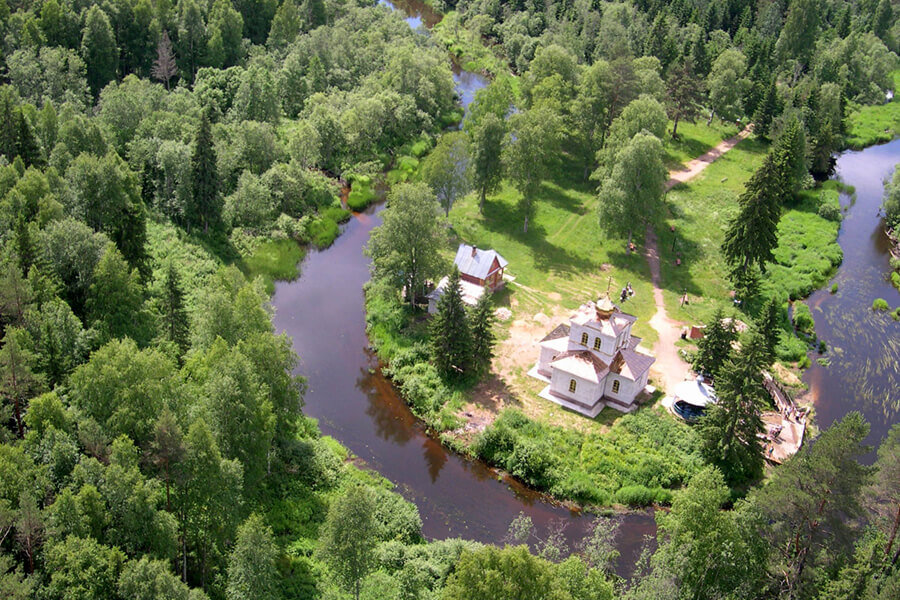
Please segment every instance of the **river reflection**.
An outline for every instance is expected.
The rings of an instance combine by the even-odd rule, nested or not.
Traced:
[[[804,377],[817,410],[816,422],[823,429],[852,410],[859,410],[872,425],[868,443],[877,445],[900,414],[900,324],[885,313],[876,313],[871,309],[874,298],[885,298],[892,308],[900,305],[900,294],[884,277],[889,271],[889,245],[879,213],[883,195],[883,183],[900,159],[900,139],[893,142],[861,151],[844,153],[837,161],[835,177],[856,188],[855,201],[845,194],[841,204],[847,208],[838,239],[844,254],[844,260],[832,282],[810,297],[809,304],[816,323],[817,334],[828,346],[827,358],[831,364],[821,365],[814,362]],[[837,294],[830,294],[831,283],[838,284]]]

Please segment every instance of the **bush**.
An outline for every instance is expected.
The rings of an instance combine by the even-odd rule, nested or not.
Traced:
[[[889,310],[889,305],[885,299],[881,298],[878,298],[873,301],[872,308],[875,311],[883,312]]]
[[[320,217],[310,222],[308,229],[310,241],[319,248],[325,248],[331,245],[339,234],[339,228],[336,222],[332,220]]]
[[[796,362],[804,359],[807,351],[807,343],[793,335],[782,334],[776,347],[776,355],[778,359],[787,362]]]
[[[352,175],[348,178],[351,184],[351,189],[347,199],[347,204],[353,211],[360,211],[364,209],[375,200],[376,195],[371,177],[364,175]]]
[[[814,333],[815,323],[809,308],[805,303],[798,302],[794,304],[793,321],[796,328],[799,332],[810,335]]]
[[[650,505],[655,501],[657,494],[655,490],[652,490],[642,485],[633,485],[620,488],[616,493],[616,501],[622,504],[634,507],[644,507]]]
[[[522,436],[517,439],[512,452],[507,459],[507,470],[514,476],[534,487],[545,490],[552,487],[556,477],[554,472],[557,465],[557,458],[546,439],[536,439]]]
[[[836,206],[832,204],[821,204],[817,212],[819,216],[830,221],[841,221],[842,217],[839,206]]]
[[[832,285],[830,289],[830,293],[833,294],[837,293],[838,289],[838,284],[836,283],[832,284]]]
[[[440,409],[450,397],[450,392],[446,387],[434,366],[426,362],[421,362],[416,364],[392,371],[395,380],[399,385],[401,394],[406,402],[418,416],[423,417],[429,416]]]

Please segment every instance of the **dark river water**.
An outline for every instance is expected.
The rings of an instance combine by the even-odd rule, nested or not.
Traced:
[[[835,176],[856,189],[855,201],[848,196],[842,197],[842,204],[849,207],[841,226],[838,240],[843,250],[844,259],[832,282],[811,296],[808,302],[815,320],[817,334],[828,346],[829,366],[818,365],[815,361],[804,377],[816,406],[816,423],[823,429],[852,410],[859,410],[871,424],[870,444],[877,445],[900,414],[900,323],[886,313],[876,313],[871,309],[874,298],[884,298],[892,308],[900,306],[900,294],[885,277],[889,270],[889,245],[879,210],[883,195],[883,183],[900,159],[900,139],[890,143],[844,154],[838,159]],[[830,294],[831,283],[838,283],[838,293]]]

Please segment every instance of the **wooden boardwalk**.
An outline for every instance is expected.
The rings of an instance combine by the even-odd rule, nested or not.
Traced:
[[[764,378],[764,384],[774,401],[778,412],[770,411],[762,413],[762,419],[766,427],[766,433],[763,438],[765,459],[779,465],[795,454],[802,445],[807,423],[807,416],[804,410],[799,409],[790,394],[767,372],[763,372]]]

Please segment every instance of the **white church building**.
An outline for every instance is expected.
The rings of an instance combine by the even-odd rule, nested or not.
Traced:
[[[606,405],[622,412],[630,412],[636,408],[636,400],[647,387],[650,367],[656,359],[636,350],[642,338],[631,335],[631,329],[637,317],[623,312],[605,296],[597,301],[583,304],[570,319],[568,324],[562,324],[541,340],[539,361],[528,374],[547,383],[540,396],[591,418],[596,417]]]

